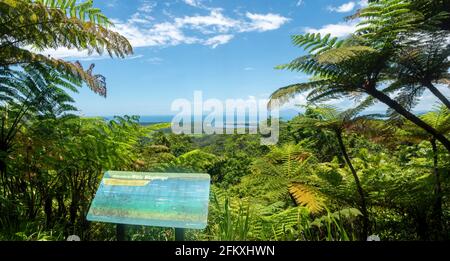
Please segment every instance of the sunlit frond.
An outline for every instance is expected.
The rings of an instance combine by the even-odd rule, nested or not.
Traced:
[[[317,191],[316,191],[311,187],[304,184],[298,183],[294,183],[289,186],[289,192],[296,201],[297,205],[306,207],[313,213],[319,213],[324,210],[324,201]]]

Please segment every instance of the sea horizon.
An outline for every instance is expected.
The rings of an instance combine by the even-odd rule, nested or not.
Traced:
[[[111,120],[115,117],[128,115],[129,116],[139,116],[139,123],[164,123],[171,122],[175,114],[165,114],[145,115],[127,114],[122,115],[117,115],[113,116],[111,115],[103,116],[105,115],[89,116],[85,117],[100,117],[106,120]],[[281,120],[290,120],[301,113],[303,111],[287,110],[285,111],[281,111],[279,116]],[[375,110],[377,111],[368,111],[363,114],[386,114],[386,111],[381,111]],[[250,124],[257,123],[255,122],[249,122],[247,116],[244,121],[245,123]],[[413,112],[419,115],[424,113],[427,111],[415,111]],[[194,116],[193,114],[192,118],[194,123],[196,117],[200,117],[200,115]],[[201,115],[202,119],[204,119],[209,115]],[[224,122],[226,122],[226,114],[224,117]]]

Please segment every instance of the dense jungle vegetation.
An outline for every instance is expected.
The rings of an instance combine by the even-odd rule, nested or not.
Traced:
[[[275,91],[270,98],[284,102],[303,92],[308,95],[309,103],[301,114],[288,121],[281,121],[279,143],[275,146],[261,146],[259,135],[177,135],[170,133],[169,124],[140,125],[138,117],[119,117],[111,121],[76,116],[70,93],[85,85],[98,95],[107,96],[106,78],[93,72],[93,65],[86,69],[79,64],[41,55],[37,52],[46,48],[67,47],[123,58],[133,52],[128,40],[111,29],[112,23],[88,0],[81,2],[73,0],[0,0],[0,240],[64,240],[68,235],[77,234],[84,240],[115,240],[115,225],[86,222],[86,214],[103,173],[107,170],[204,172],[212,176],[212,187],[208,227],[202,231],[187,231],[187,240],[363,240],[369,235],[376,234],[383,240],[449,240],[450,102],[442,89],[450,86],[449,64],[449,20],[450,0],[386,0],[374,1],[347,19],[360,19],[359,29],[352,35],[344,39],[311,34],[293,36],[293,44],[307,53],[277,68],[307,73],[312,77],[309,81],[288,86]],[[174,229],[140,227],[128,227],[129,240],[174,240]],[[415,113],[414,108],[426,90],[430,92],[441,101],[426,113]],[[327,106],[322,102],[346,97],[358,105],[348,109]],[[390,107],[385,115],[368,114],[363,112],[378,101]]]

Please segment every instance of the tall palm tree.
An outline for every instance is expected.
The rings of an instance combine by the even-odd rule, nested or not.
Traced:
[[[351,109],[344,111],[340,111],[330,106],[314,107],[308,105],[307,110],[313,111],[316,117],[303,117],[296,123],[298,128],[306,128],[311,127],[318,128],[330,131],[335,134],[341,154],[344,159],[346,164],[350,170],[354,180],[359,196],[359,200],[361,211],[363,215],[363,239],[367,238],[370,228],[366,197],[356,170],[353,165],[344,142],[344,136],[345,130],[349,128],[356,123],[357,123],[378,117],[380,115],[359,115],[360,110],[356,109]]]

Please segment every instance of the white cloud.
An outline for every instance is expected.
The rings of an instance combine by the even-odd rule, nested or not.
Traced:
[[[337,7],[329,6],[327,8],[328,10],[333,12],[344,13],[352,11],[355,8],[356,4],[356,3],[352,1],[343,4]]]
[[[308,27],[304,28],[304,32],[309,33],[319,33],[323,35],[331,34],[332,37],[343,37],[348,35],[356,31],[357,27],[358,21],[354,20],[356,21],[338,23],[336,24],[328,24],[318,29],[316,28],[312,28]]]
[[[224,14],[224,10],[219,8],[207,8],[202,6],[202,1],[198,0],[184,0],[185,3],[193,6],[197,6],[209,12],[205,15],[187,15],[180,17],[167,16],[165,21],[157,21],[151,14],[157,5],[156,1],[145,0],[127,20],[109,19],[116,25],[112,29],[127,38],[133,47],[173,46],[183,44],[200,44],[214,48],[229,42],[234,38],[236,34],[252,32],[264,32],[277,29],[289,21],[290,19],[277,14],[269,13],[264,14],[247,12],[245,15],[239,13],[237,17],[231,17]],[[88,51],[69,50],[62,48],[55,50],[48,50],[42,53],[60,58],[80,58],[89,56]],[[100,55],[94,54],[90,59]]]
[[[150,24],[153,19],[154,21],[154,18],[153,17],[149,15],[145,15],[140,13],[136,13],[131,16],[131,17],[128,21],[131,23],[137,23],[146,24]]]
[[[39,51],[38,54],[39,53],[46,56],[51,56],[52,58],[61,59],[66,59],[84,61],[90,61],[107,59],[112,58],[106,53],[100,55],[96,53],[89,54],[88,51],[84,50],[80,51],[76,49],[70,49],[63,47],[59,47],[61,48],[53,49],[47,49],[43,51]],[[126,57],[125,59],[130,60],[142,58],[144,56],[141,54],[137,55],[135,55]],[[33,48],[29,47],[30,48],[25,48],[34,51]]]
[[[152,12],[155,7],[157,6],[157,2],[148,1],[144,1],[138,8],[138,12],[141,12],[148,13]]]
[[[104,55],[98,56],[98,55],[96,56],[88,56],[76,58],[72,57],[67,57],[71,60],[86,61],[96,61],[101,60],[110,59],[112,58],[108,55]],[[129,56],[125,58],[123,59],[125,60],[133,60],[142,58],[144,56],[141,54],[137,55]]]
[[[294,110],[299,109],[299,106],[305,105],[308,103],[307,100],[307,94],[298,94],[300,95],[296,95],[293,99],[291,99],[284,104],[282,105],[280,109],[285,110],[292,109]]]
[[[234,36],[232,35],[218,35],[211,38],[207,39],[202,43],[205,45],[210,46],[213,48],[215,48],[220,45],[228,43],[228,42],[234,38]]]
[[[251,67],[245,67],[244,70],[247,71],[252,71],[256,69],[252,67]]]
[[[248,32],[256,31],[261,32],[273,30],[276,30],[289,21],[289,19],[280,15],[270,13],[266,14],[246,13],[246,17],[249,20],[240,19],[240,20],[231,18],[224,15],[220,9],[212,9],[209,15],[203,16],[198,15],[194,16],[187,16],[176,18],[175,17],[174,22],[178,28],[186,27],[197,30],[204,34],[221,33],[226,33],[231,31]]]
[[[123,24],[120,23],[116,24],[115,30],[127,38],[133,47],[142,47],[157,46],[185,44],[191,44],[195,43],[199,41],[196,37],[189,37],[184,34],[181,29],[174,24],[167,22],[156,24],[149,28],[144,28],[133,23],[128,22]]]
[[[301,6],[303,4],[303,0],[298,0],[296,4],[296,6]]]
[[[243,31],[256,31],[263,32],[273,30],[275,30],[281,27],[281,26],[289,21],[289,19],[285,17],[275,14],[270,13],[268,14],[256,14],[247,12],[246,15],[251,21]]]
[[[128,20],[128,22],[133,23],[150,24],[153,19],[154,21],[154,18],[149,14],[152,13],[154,9],[157,5],[157,3],[146,0],[137,8],[137,12],[134,13]]]
[[[145,56],[141,54],[138,55],[130,56],[125,59],[130,60],[132,60],[139,59]]]
[[[201,5],[201,0],[183,0],[186,4],[194,7],[200,7]]]
[[[270,13],[266,14],[248,13],[239,19],[232,18],[223,14],[223,10],[217,8],[209,10],[209,15],[198,15],[178,17],[174,17],[165,22],[159,23],[155,23],[152,17],[144,17],[141,15],[134,15],[125,22],[113,20],[116,25],[115,30],[127,38],[133,47],[165,46],[169,45],[188,44],[202,44],[215,48],[220,45],[225,44],[232,40],[236,34],[247,32],[263,32],[277,29],[290,20],[280,15]]]
[[[110,0],[106,5],[108,6],[106,7],[113,8],[117,6],[117,0]]]
[[[186,16],[182,18],[175,18],[175,24],[179,27],[190,27],[198,30],[204,33],[212,33],[216,32],[223,33],[229,31],[230,29],[239,25],[239,21],[226,17],[218,10],[212,10],[209,15],[205,16]]]
[[[436,106],[440,106],[442,103],[439,99],[428,90],[426,90],[423,94],[418,104],[414,107],[414,111],[419,112],[417,113],[433,110]],[[435,85],[443,95],[447,97],[450,97],[450,90],[447,85],[439,84]]]
[[[54,58],[64,59],[67,58],[84,58],[89,56],[89,54],[87,50],[80,51],[76,49],[70,49],[62,47],[55,49],[49,49],[42,51],[38,52],[41,54],[46,56],[50,56]],[[93,53],[90,57],[101,57],[97,53]],[[31,48],[26,48],[29,49],[33,49]]]
[[[368,0],[360,0],[358,3],[358,5],[362,8],[368,6],[369,2],[368,4]]]

